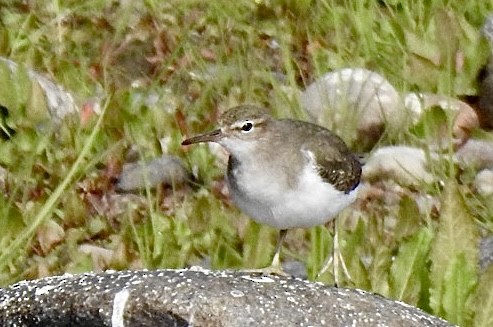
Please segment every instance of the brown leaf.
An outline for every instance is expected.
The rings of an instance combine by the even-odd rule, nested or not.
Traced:
[[[36,236],[40,246],[42,253],[45,254],[49,252],[55,245],[59,243],[63,240],[65,236],[65,232],[63,228],[58,224],[54,221],[50,219],[43,224],[37,231]]]

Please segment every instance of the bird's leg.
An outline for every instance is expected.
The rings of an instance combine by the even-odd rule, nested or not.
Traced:
[[[270,267],[281,270],[282,272],[282,269],[280,261],[280,254],[282,247],[282,245],[286,237],[287,233],[287,229],[281,229],[279,233],[278,241],[276,247],[274,256]]]
[[[335,267],[337,265],[335,262],[335,255],[336,243],[335,241],[336,237],[335,233],[336,235],[335,220],[332,224],[333,228],[333,242],[332,251],[331,255],[327,256],[327,257],[323,264],[321,269],[318,273],[316,278],[318,279],[328,270],[331,265],[332,267],[332,271],[333,273],[335,286],[337,287],[337,282],[336,278]]]
[[[344,265],[343,257],[342,259],[339,246],[338,230],[337,225],[337,218],[334,222],[333,227],[333,245],[332,249],[333,265],[333,267],[334,286],[338,288],[340,284],[339,275],[339,265],[341,260]]]
[[[336,288],[339,284],[339,263],[341,267],[347,280],[351,280],[352,278],[346,265],[339,246],[339,236],[338,227],[337,223],[338,219],[335,219],[334,224],[334,235],[333,254],[332,254],[336,259],[334,262],[334,276]]]
[[[283,243],[287,234],[287,229],[280,230],[274,256],[271,265],[267,267],[258,269],[254,269],[242,270],[251,273],[260,273],[264,275],[271,275],[286,276],[290,275],[283,271],[280,261],[280,254]]]
[[[332,271],[334,279],[334,286],[337,287],[340,285],[339,274],[340,269],[339,266],[341,263],[346,278],[351,279],[350,275],[339,247],[339,241],[337,223],[337,219],[335,219],[333,223],[333,238],[332,255],[328,257],[324,263],[322,268],[317,275],[317,279],[328,270],[332,263]]]

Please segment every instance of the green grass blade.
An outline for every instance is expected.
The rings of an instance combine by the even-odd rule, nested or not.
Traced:
[[[423,272],[426,271],[426,261],[432,239],[432,233],[428,228],[424,227],[406,242],[401,245],[397,256],[396,256],[391,268],[390,281],[391,297],[407,303],[416,305],[419,299],[421,288],[421,277]]]
[[[19,250],[29,241],[39,226],[51,215],[63,193],[74,180],[76,175],[81,171],[81,167],[94,142],[96,137],[99,132],[107,106],[107,104],[104,109],[80,153],[67,175],[50,196],[40,210],[35,216],[31,224],[4,250],[0,256],[0,271],[4,269],[12,258],[17,255]]]
[[[482,275],[479,281],[476,294],[474,301],[474,305],[475,311],[474,321],[473,325],[477,327],[486,327],[493,326],[493,266],[489,266],[489,267]]]
[[[462,324],[466,322],[473,309],[470,305],[470,299],[474,290],[472,286],[476,283],[478,248],[478,228],[473,218],[467,209],[457,182],[450,181],[445,186],[442,201],[443,205],[437,234],[430,258],[432,263],[431,270],[430,306],[435,313],[455,323]],[[463,287],[459,293],[457,287]]]

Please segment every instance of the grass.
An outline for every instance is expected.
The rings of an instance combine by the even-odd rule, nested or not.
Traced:
[[[223,166],[206,145],[185,149],[179,145],[183,137],[213,128],[219,111],[244,102],[266,105],[276,116],[306,118],[297,101],[298,91],[324,73],[341,67],[363,67],[382,73],[400,91],[416,90],[457,96],[476,93],[475,76],[490,52],[478,33],[487,14],[493,10],[493,1],[436,0],[419,2],[397,1],[262,0],[256,1],[175,1],[113,2],[100,0],[31,2],[7,0],[0,5],[0,55],[42,72],[72,92],[81,103],[91,104],[96,100],[104,104],[104,115],[88,117],[84,123],[70,118],[55,130],[50,129],[47,112],[39,93],[22,69],[12,75],[0,64],[0,103],[10,110],[1,123],[17,132],[8,140],[0,141],[0,166],[8,171],[0,197],[0,284],[6,285],[21,279],[72,272],[107,269],[180,267],[207,262],[215,269],[265,266],[272,260],[276,231],[256,224],[240,213],[224,195]],[[359,204],[339,217],[340,243],[352,279],[343,280],[343,286],[363,288],[415,305],[463,326],[491,326],[493,268],[478,271],[479,237],[491,235],[493,210],[488,199],[481,198],[471,185],[475,172],[461,172],[446,154],[431,168],[442,182],[406,191],[390,204],[385,197]],[[133,152],[146,161],[167,152],[181,157],[197,175],[197,185],[151,188],[134,195],[116,194],[110,183]],[[291,231],[283,258],[305,261],[308,273],[312,280],[330,250],[331,236],[323,226],[307,230]],[[400,142],[426,147],[436,122],[432,114],[395,137],[384,138],[378,146]],[[423,213],[414,199],[432,197],[439,205]],[[325,274],[321,281],[332,283],[332,275]],[[449,124],[453,117],[439,116]],[[345,126],[339,126],[337,131],[343,135]]]

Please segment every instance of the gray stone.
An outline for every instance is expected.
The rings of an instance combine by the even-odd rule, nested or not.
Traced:
[[[489,236],[481,239],[480,244],[479,260],[479,264],[480,270],[484,272],[493,262],[493,236]]]
[[[24,281],[0,290],[0,326],[73,326],[128,326],[326,326],[452,326],[447,322],[406,304],[386,299],[381,296],[359,290],[329,287],[299,279],[273,276],[257,276],[237,271],[211,271],[198,268],[180,270],[130,271],[58,276],[32,281]]]
[[[493,168],[493,141],[485,139],[473,139],[471,138],[456,151],[454,158],[458,163],[461,167],[474,168],[478,170],[487,169]]]
[[[480,171],[479,171],[474,180],[474,187],[479,194],[483,196],[488,197],[493,195],[493,170],[489,169],[484,169]]]
[[[140,162],[128,164],[125,165],[117,183],[117,187],[121,190],[126,191],[144,190],[147,184],[151,188],[155,187],[161,183],[168,185],[181,184],[190,179],[190,174],[183,164],[180,158],[169,155],[164,155],[149,162]]]

